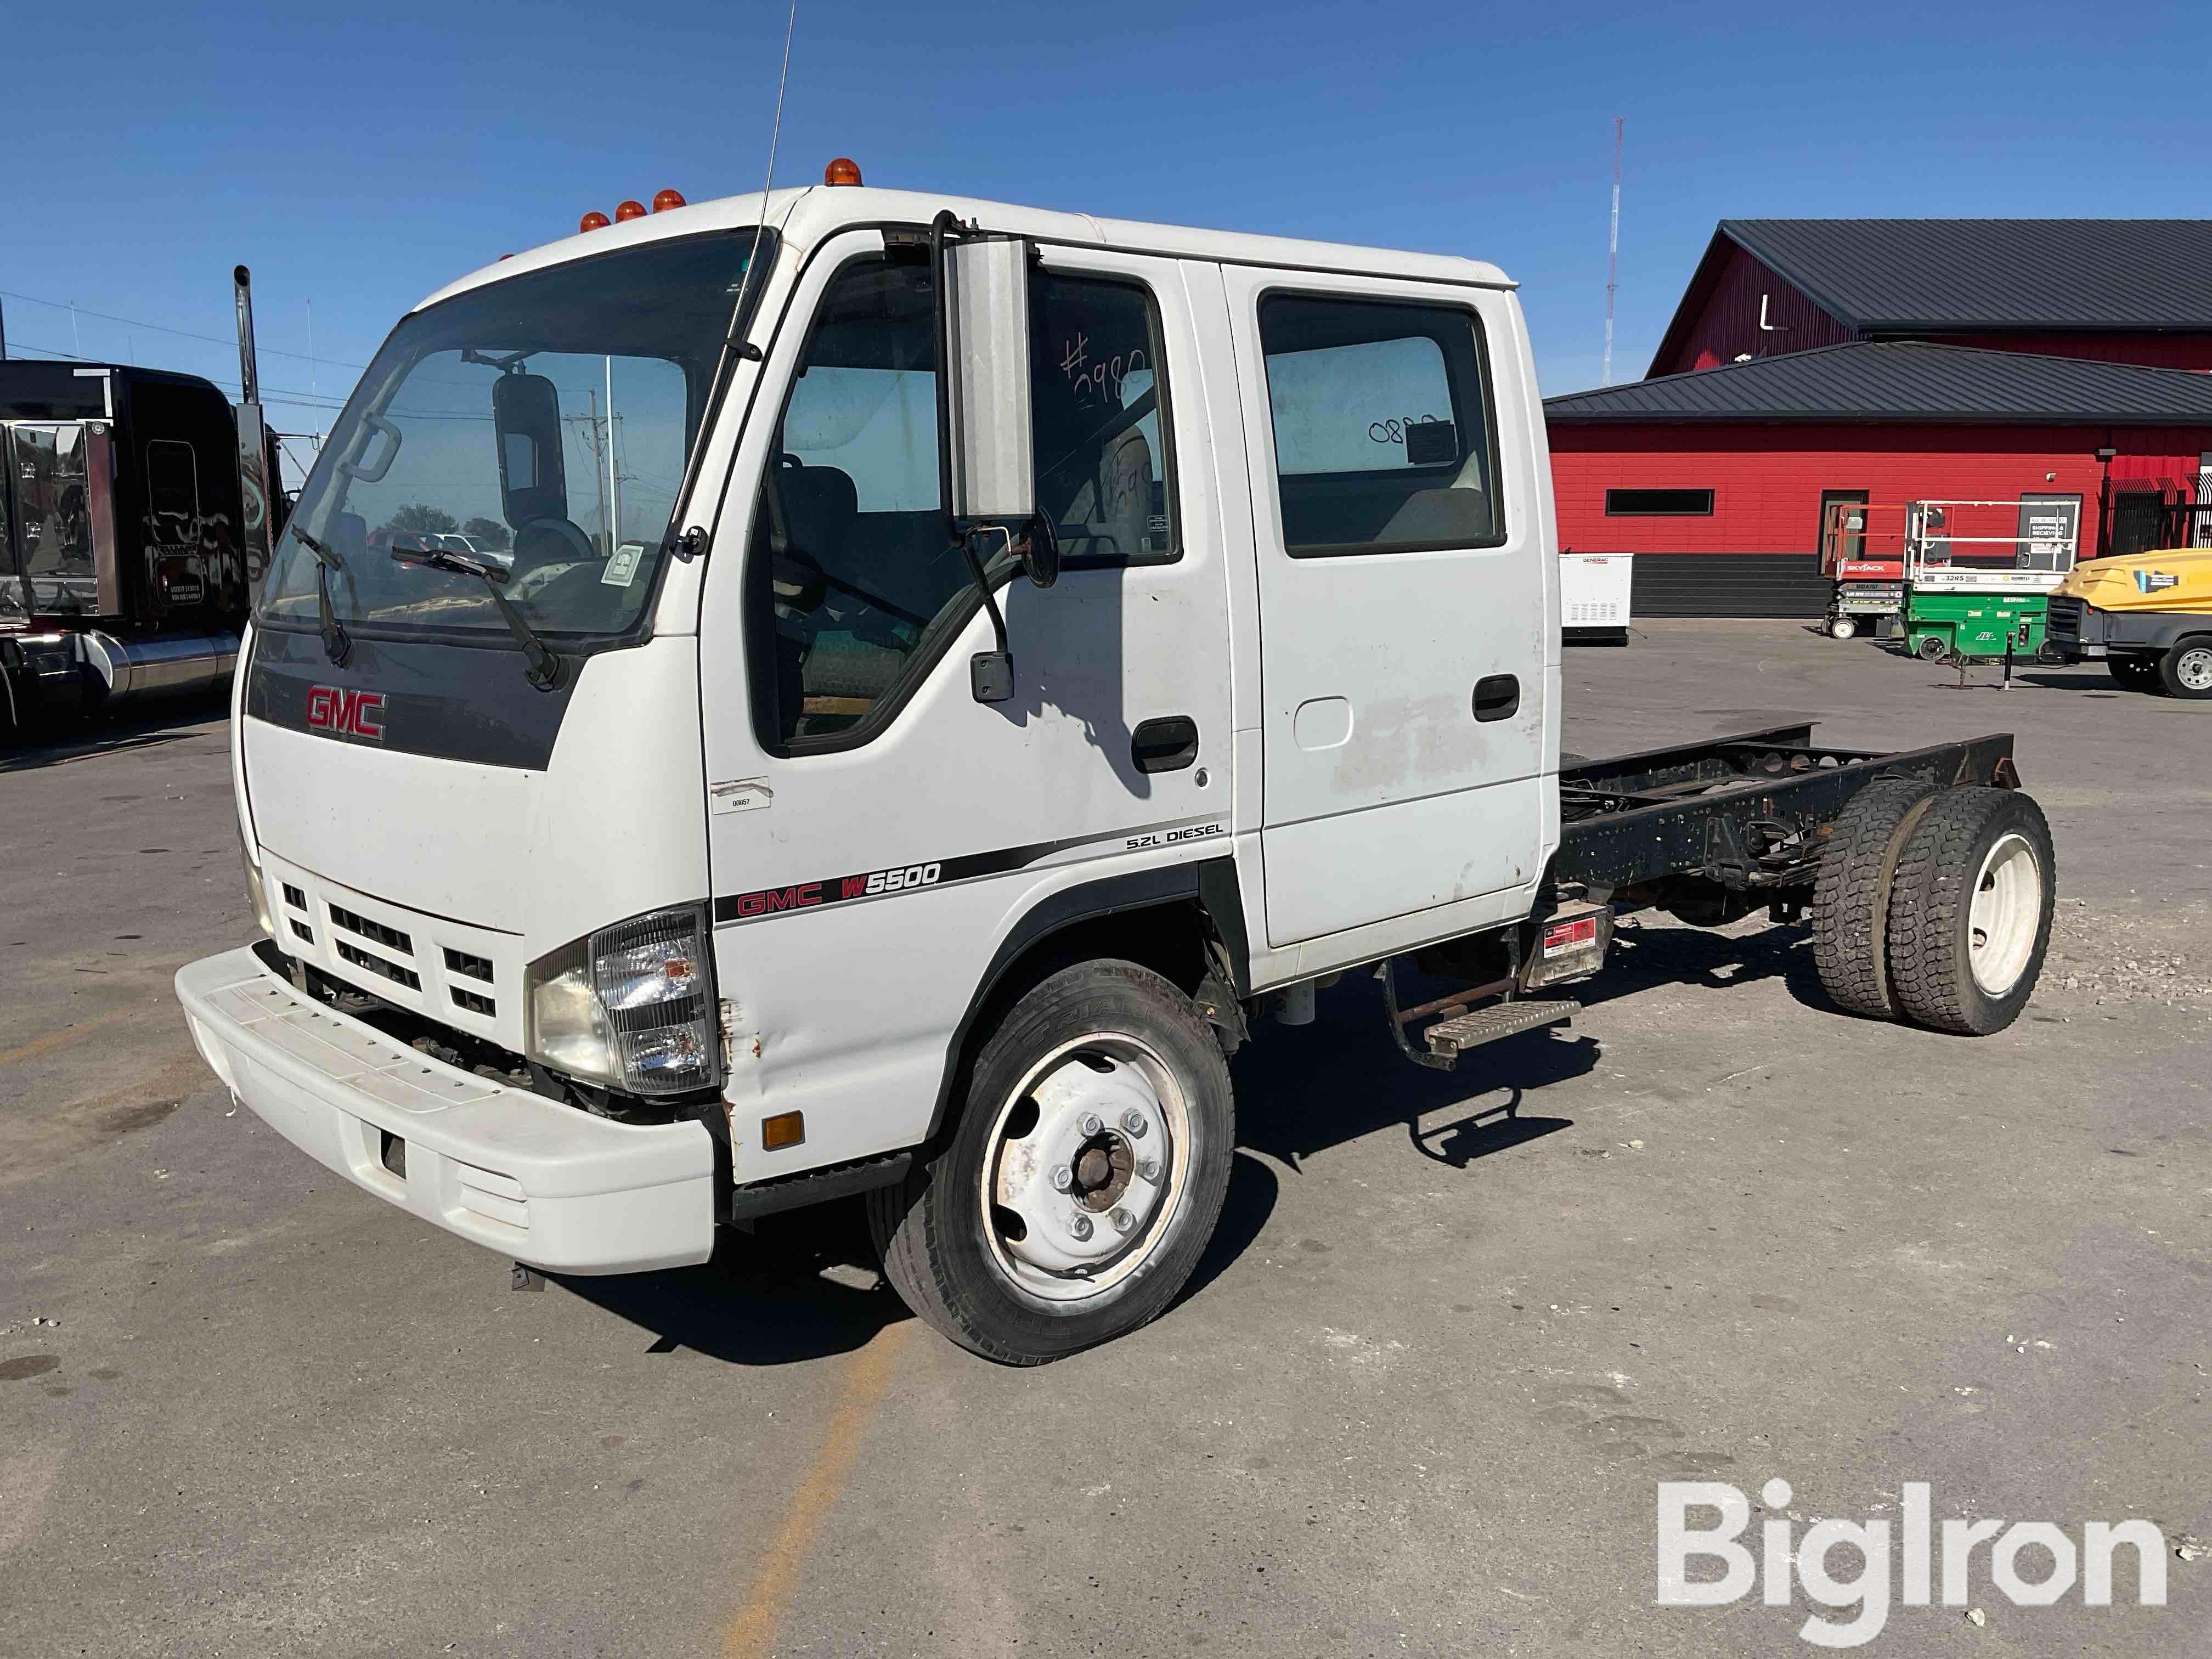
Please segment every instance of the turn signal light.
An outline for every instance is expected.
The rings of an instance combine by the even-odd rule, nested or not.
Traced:
[[[647,210],[642,204],[632,199],[625,199],[618,204],[615,211],[615,220],[619,222],[634,220],[646,216]]]
[[[579,233],[586,233],[609,227],[611,222],[605,214],[594,210],[584,215],[579,222]]]
[[[680,192],[672,188],[665,188],[656,193],[652,201],[652,210],[655,213],[686,206],[686,199]]]
[[[858,164],[849,158],[840,156],[830,161],[824,168],[823,181],[826,185],[849,185],[857,186],[862,185],[862,175]]]
[[[805,1139],[803,1112],[793,1111],[763,1119],[761,1127],[763,1149],[768,1151],[778,1151],[801,1145]]]

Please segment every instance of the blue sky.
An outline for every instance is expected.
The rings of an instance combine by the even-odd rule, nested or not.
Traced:
[[[1114,215],[1455,252],[1497,260],[1522,282],[1547,392],[1596,384],[1601,349],[1612,118],[1627,118],[1615,379],[1639,376],[1717,218],[1727,216],[2205,216],[2212,125],[2191,86],[2212,46],[2212,12],[2203,7],[1764,6],[974,6],[801,0],[777,179],[801,183],[839,152],[857,157],[872,183],[951,191]],[[11,355],[56,349],[234,379],[228,270],[252,265],[265,387],[341,397],[400,311],[459,272],[573,229],[579,213],[672,185],[695,201],[759,185],[786,12],[782,4],[466,5],[188,9],[123,0],[100,9],[21,5],[7,23],[11,172],[0,275]],[[279,428],[306,431],[330,413],[276,404]]]

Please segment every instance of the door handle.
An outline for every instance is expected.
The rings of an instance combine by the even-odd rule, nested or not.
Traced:
[[[1484,676],[1474,687],[1473,707],[1474,716],[1479,722],[1489,722],[1510,718],[1517,710],[1520,699],[1520,684],[1516,676],[1510,674]]]
[[[1139,773],[1151,774],[1187,769],[1195,762],[1199,752],[1199,731],[1194,720],[1186,716],[1169,716],[1145,720],[1135,728],[1132,739],[1132,758]]]

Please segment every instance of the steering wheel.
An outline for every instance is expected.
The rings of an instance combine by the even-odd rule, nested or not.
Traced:
[[[572,562],[599,560],[601,555],[584,531],[568,519],[547,516],[526,521],[517,531],[515,540],[517,574],[522,574],[521,553],[524,538],[534,534],[549,536],[565,544],[574,557],[568,560],[539,558],[530,561],[531,567],[553,562]]]

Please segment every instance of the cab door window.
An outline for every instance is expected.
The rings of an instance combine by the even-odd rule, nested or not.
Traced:
[[[755,692],[762,738],[774,748],[797,750],[851,746],[879,730],[978,605],[964,552],[947,537],[939,492],[934,296],[927,264],[873,255],[848,263],[827,286],[772,445],[754,520]],[[1125,282],[1039,272],[1032,288],[1032,386],[1040,509],[1054,520],[1070,568],[1158,562],[1177,556],[1157,310],[1145,289]],[[986,574],[995,583],[1012,568],[1002,544],[987,550]]]
[[[1165,428],[1166,392],[1157,309],[1146,289],[1133,283],[1042,271],[1032,283],[1032,388],[1039,506],[1054,520],[1067,568],[1165,562],[1175,558],[1178,546]]]
[[[827,288],[768,458],[755,518],[755,599],[772,619],[768,684],[758,685],[769,738],[779,746],[833,738],[854,727],[890,696],[912,662],[969,590],[965,556],[946,537],[939,500],[933,284],[925,264],[867,257],[848,264]]]

